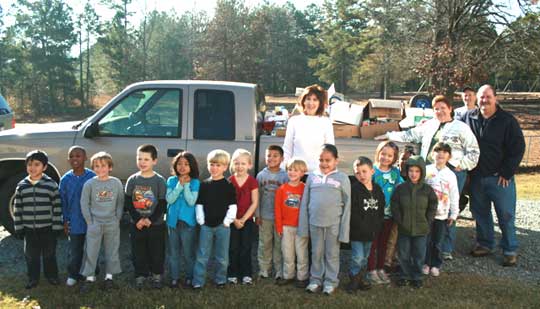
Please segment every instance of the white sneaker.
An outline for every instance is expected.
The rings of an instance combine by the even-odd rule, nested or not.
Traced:
[[[317,284],[315,283],[311,283],[306,287],[306,291],[312,293],[317,293],[320,288],[321,287]]]
[[[374,271],[370,271],[367,275],[367,279],[373,284],[381,284],[383,283],[378,275],[376,270],[372,270]]]
[[[331,295],[335,290],[336,289],[332,286],[326,285],[323,289],[323,293],[326,295]]]
[[[66,285],[72,287],[70,286],[74,286],[77,282],[77,280],[73,278],[69,277],[68,278],[66,282]]]
[[[377,271],[377,274],[380,279],[381,283],[385,284],[389,284],[391,282],[390,279],[386,273],[383,269],[381,269]]]
[[[434,277],[438,277],[440,274],[440,269],[436,267],[432,267],[430,271],[431,275]]]
[[[248,276],[244,276],[242,279],[242,284],[247,285],[251,285],[253,283],[252,278]]]
[[[259,277],[263,278],[264,279],[268,279],[269,277],[269,275],[267,271],[260,271],[259,273]]]
[[[228,283],[233,284],[237,284],[238,282],[237,278],[235,277],[229,277],[227,280]]]
[[[430,267],[428,265],[424,265],[422,269],[422,273],[425,275],[429,275],[430,271]]]

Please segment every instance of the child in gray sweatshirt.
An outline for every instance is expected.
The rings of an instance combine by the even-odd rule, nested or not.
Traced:
[[[323,293],[329,295],[333,293],[338,284],[340,242],[349,243],[350,210],[351,206],[350,194],[351,190],[350,180],[346,174],[337,170],[338,160],[337,148],[333,145],[324,144],[319,159],[319,170],[309,174],[306,184],[300,208],[299,225],[297,233],[299,237],[311,237],[312,251],[312,263],[310,271],[310,282],[306,289],[308,292],[315,293],[323,286]]]
[[[88,226],[84,251],[84,255],[83,266],[81,274],[87,278],[81,287],[81,292],[87,292],[92,282],[95,282],[95,274],[96,266],[101,246],[103,241],[105,261],[105,269],[106,273],[104,286],[106,290],[113,287],[112,283],[113,275],[121,272],[119,254],[120,232],[119,222],[123,213],[124,197],[123,187],[119,179],[109,175],[113,165],[112,157],[107,153],[103,152],[99,152],[91,157],[91,166],[97,176],[91,179],[84,184],[81,197],[81,212]]]

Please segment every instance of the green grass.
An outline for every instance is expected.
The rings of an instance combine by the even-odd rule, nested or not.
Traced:
[[[35,289],[28,291],[23,289],[24,281],[21,277],[13,278],[4,277],[0,279],[0,308],[31,308],[39,305],[43,308],[71,308],[78,307],[101,308],[173,308],[184,307],[188,308],[211,307],[227,308],[246,307],[258,308],[262,307],[289,308],[303,307],[316,308],[357,308],[375,306],[380,308],[399,307],[441,308],[448,307],[454,308],[535,307],[540,303],[540,290],[537,285],[496,278],[467,274],[455,273],[451,274],[443,273],[440,277],[427,279],[424,289],[416,290],[408,287],[400,288],[393,286],[378,286],[367,292],[358,292],[352,295],[348,294],[341,288],[332,296],[312,295],[294,287],[278,287],[268,280],[256,282],[253,286],[236,286],[218,290],[211,285],[206,286],[202,291],[164,289],[160,291],[150,290],[139,292],[131,288],[124,282],[118,282],[121,287],[110,292],[103,292],[97,288],[87,294],[80,295],[77,288],[53,287],[43,282]],[[124,280],[129,276],[123,275]]]

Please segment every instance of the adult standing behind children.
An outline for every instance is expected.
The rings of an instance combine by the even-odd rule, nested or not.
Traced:
[[[327,102],[327,91],[317,84],[306,87],[300,97],[299,106],[302,110],[302,114],[291,117],[288,122],[283,146],[285,163],[293,157],[298,157],[303,159],[307,162],[309,172],[317,170],[319,165],[319,158],[320,148],[325,144],[335,144],[332,122],[329,117],[325,116],[325,110]]]
[[[260,201],[255,213],[256,223],[259,228],[258,254],[259,272],[260,278],[267,278],[272,275],[271,270],[273,264],[274,278],[277,280],[284,278],[283,273],[281,246],[281,238],[277,233],[274,223],[275,216],[274,211],[275,191],[282,185],[287,182],[287,173],[280,166],[283,160],[283,148],[277,145],[271,145],[267,147],[265,155],[266,161],[266,167],[258,173],[256,178],[258,182],[260,190]]]
[[[69,241],[69,249],[68,276],[66,284],[71,287],[84,278],[80,274],[82,263],[87,226],[81,211],[81,207],[80,203],[83,186],[86,182],[96,175],[92,170],[85,168],[85,162],[87,158],[86,150],[80,146],[72,146],[68,152],[68,161],[72,169],[67,172],[61,177],[59,185],[59,191],[62,203],[63,213],[64,229]]]
[[[491,205],[493,201],[502,235],[500,244],[504,257],[503,266],[516,266],[518,245],[515,224],[516,190],[514,175],[520,163],[525,151],[525,143],[522,131],[516,119],[498,104],[495,89],[490,85],[484,85],[478,89],[478,98],[479,108],[468,112],[464,117],[464,122],[469,125],[480,144],[480,157],[477,167],[471,172],[471,211],[476,221],[476,233],[477,243],[471,254],[476,257],[489,255],[495,247],[494,225],[492,216]]]
[[[44,274],[50,284],[55,285],[59,284],[56,254],[57,235],[63,231],[61,200],[56,182],[44,173],[48,165],[48,158],[46,152],[35,150],[28,153],[25,160],[28,176],[19,182],[16,188],[14,198],[14,229],[17,237],[24,240],[24,251],[27,268],[28,281],[25,288],[30,289],[36,287],[39,281],[41,264],[43,259]]]
[[[166,183],[164,178],[153,170],[157,162],[157,148],[152,145],[145,144],[138,147],[136,159],[139,171],[128,178],[125,189],[125,203],[132,220],[130,231],[130,236],[132,248],[132,257],[135,270],[136,288],[143,289],[146,278],[151,276],[152,287],[158,289],[162,287],[162,277],[164,270],[165,248],[165,227],[163,216],[166,209]]]
[[[122,216],[124,204],[124,196],[122,183],[118,178],[110,176],[113,166],[113,161],[111,155],[105,152],[98,152],[91,157],[91,165],[97,176],[93,178],[84,184],[81,196],[81,210],[88,227],[84,253],[84,264],[81,273],[87,279],[81,287],[81,292],[86,292],[96,279],[95,274],[98,258],[102,245],[105,258],[105,276],[104,289],[107,290],[113,288],[113,275],[120,273],[121,269],[119,254],[120,236],[120,221]]]
[[[464,116],[469,110],[473,110],[477,107],[476,102],[477,101],[476,97],[476,93],[474,89],[470,87],[465,87],[463,90],[462,96],[462,100],[464,104],[463,106],[459,107],[454,110],[454,119],[462,121]]]

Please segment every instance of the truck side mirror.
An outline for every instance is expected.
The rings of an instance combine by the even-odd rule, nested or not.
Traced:
[[[88,138],[92,138],[98,135],[99,133],[99,128],[97,123],[91,123],[90,125],[86,127],[84,134],[84,137]]]

